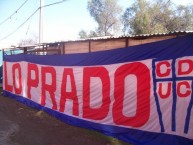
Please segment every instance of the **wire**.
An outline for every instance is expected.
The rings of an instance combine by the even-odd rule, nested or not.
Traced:
[[[40,7],[36,9],[25,21],[21,24],[13,31],[4,37],[1,38],[0,41],[6,39],[7,38],[13,34],[19,29],[32,17],[33,17],[34,14],[35,16],[35,12],[36,14],[38,10],[40,10]],[[63,0],[61,1],[60,1],[46,5],[42,6],[41,8],[43,8],[54,5],[62,3],[68,0]]]
[[[14,13],[0,23],[0,25],[4,24],[4,23],[10,19],[11,19],[11,17],[17,13],[24,5],[28,0],[26,0],[18,9],[14,11]]]
[[[4,37],[0,39],[0,41],[5,39],[12,35],[13,34],[20,28],[33,16],[40,8],[40,7],[36,9],[25,21],[21,24],[13,31]]]
[[[32,19],[30,19],[29,22],[29,24],[26,31],[26,38],[29,31],[30,27],[30,26]],[[37,4],[37,1],[39,0],[36,0],[36,2],[34,6],[34,10]]]
[[[43,8],[54,5],[62,3],[68,0],[62,0],[60,1],[46,5],[42,6],[42,8]]]

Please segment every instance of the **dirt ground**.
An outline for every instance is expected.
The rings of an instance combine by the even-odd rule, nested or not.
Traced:
[[[30,108],[14,100],[0,95],[0,145],[130,145],[118,140],[111,137],[108,137],[97,132],[88,130],[66,124],[44,112],[36,110],[37,109]]]

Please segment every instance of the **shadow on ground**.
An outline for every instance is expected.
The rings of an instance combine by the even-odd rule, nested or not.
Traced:
[[[110,137],[105,136],[99,133],[85,129],[68,125],[53,117],[44,112],[36,110],[37,109],[30,108],[12,99],[0,95],[0,145],[130,145],[126,143]]]

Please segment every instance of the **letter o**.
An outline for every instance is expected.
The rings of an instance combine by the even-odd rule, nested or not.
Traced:
[[[143,125],[148,121],[150,114],[150,71],[146,65],[142,63],[138,62],[134,62],[136,63],[132,63],[126,64],[118,68],[115,73],[115,77],[114,84],[115,84],[114,89],[114,94],[115,100],[113,106],[113,119],[115,123],[115,124],[120,125],[136,127],[139,127]],[[137,96],[132,96],[137,98],[136,112],[135,116],[129,117],[123,115],[123,109],[124,93],[125,77],[129,75],[135,75],[137,79],[137,89],[136,87],[137,92]],[[131,103],[133,102],[128,102]]]

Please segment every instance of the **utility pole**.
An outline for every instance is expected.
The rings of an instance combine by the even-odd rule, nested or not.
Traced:
[[[40,8],[39,21],[39,43],[42,43],[43,41],[43,9],[42,8],[43,0],[40,0]]]

